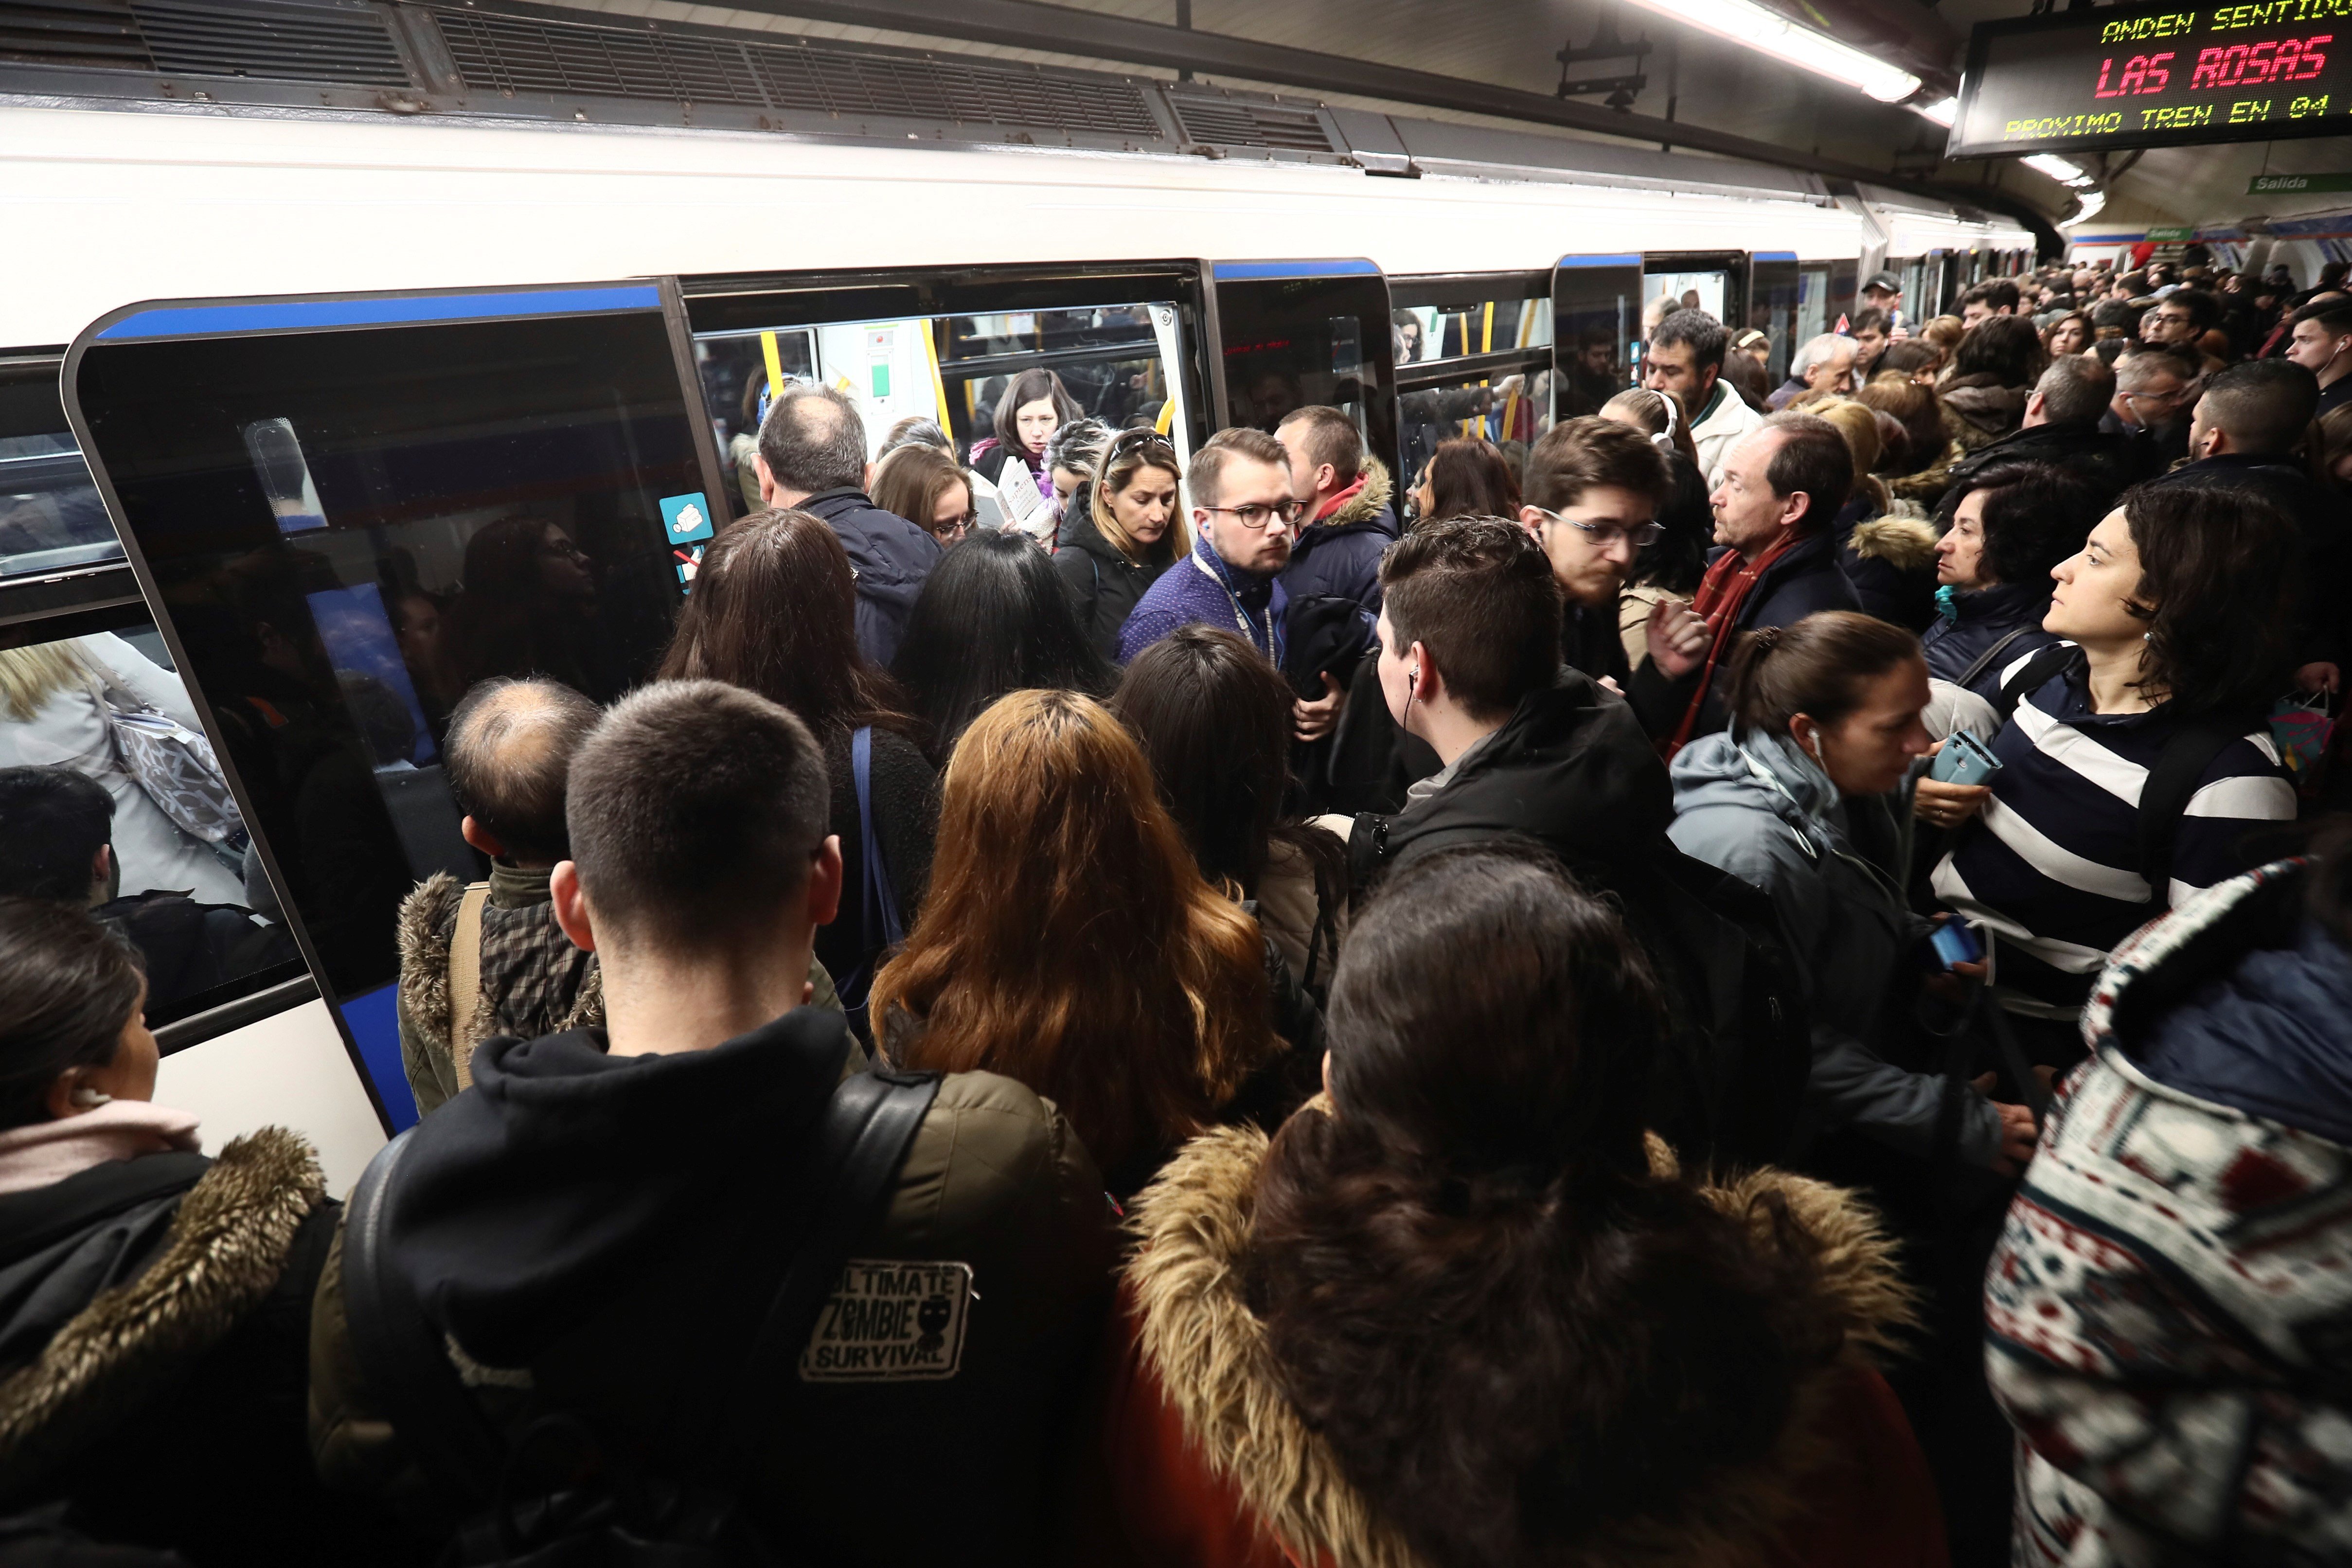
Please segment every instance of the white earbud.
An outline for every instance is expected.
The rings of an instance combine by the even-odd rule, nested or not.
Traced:
[[[111,1102],[113,1097],[85,1085],[74,1088],[69,1096],[69,1102],[78,1107],[88,1109],[95,1108]]]

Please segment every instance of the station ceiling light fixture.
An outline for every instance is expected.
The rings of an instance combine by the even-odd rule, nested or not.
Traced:
[[[2060,227],[2071,227],[2097,216],[2104,208],[2106,199],[2105,193],[2095,189],[2083,191],[2079,195],[2080,208],[2073,216],[2060,221]]]
[[[1919,91],[1919,77],[1823,34],[1799,26],[1783,15],[1752,0],[1633,0],[1647,9],[1858,89],[1884,102],[1895,103]]]
[[[2072,187],[2086,188],[2095,184],[2095,179],[2081,167],[2067,160],[2053,154],[2045,153],[2023,157],[2021,161],[2025,166]]]
[[[1926,102],[1915,101],[1906,105],[1930,121],[1948,129],[1952,126],[1957,115],[1957,97],[1948,95],[1940,99]]]

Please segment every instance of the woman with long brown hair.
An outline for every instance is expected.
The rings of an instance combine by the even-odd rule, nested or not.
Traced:
[[[1092,476],[1075,489],[1061,525],[1055,565],[1088,640],[1107,658],[1116,658],[1126,618],[1145,592],[1174,563],[1187,558],[1192,547],[1181,506],[1181,463],[1172,443],[1152,429],[1139,428],[1120,433],[1103,447]]]
[[[1285,1049],[1271,1031],[1262,935],[1254,918],[1203,880],[1137,743],[1107,708],[1075,692],[1028,690],[1005,696],[967,730],[947,769],[938,858],[928,900],[903,951],[882,969],[872,992],[877,1035],[889,1061],[901,1068],[1001,1072],[1054,1100],[1070,1119],[1118,1194],[1139,1188],[1181,1141],[1247,1104],[1253,1079],[1281,1067]]]
[[[1479,437],[1453,437],[1439,444],[1423,470],[1420,482],[1410,494],[1416,510],[1416,521],[1481,516],[1516,517],[1520,507],[1519,486],[1507,460],[1495,444]]]
[[[712,541],[657,676],[663,679],[718,679],[759,693],[793,710],[824,744],[831,784],[833,831],[841,840],[845,880],[838,915],[816,933],[816,953],[851,1008],[857,1006],[877,954],[913,922],[929,871],[939,816],[936,773],[914,739],[921,726],[905,712],[895,684],[859,654],[855,636],[856,581],[839,538],[825,521],[807,512],[775,508],[731,524]],[[868,843],[877,846],[879,867],[869,872]],[[857,759],[865,752],[866,784],[859,787]]]
[[[970,455],[970,467],[992,483],[999,481],[1004,464],[1017,456],[1027,468],[1042,497],[1054,494],[1045,458],[1047,444],[1060,426],[1082,417],[1082,412],[1055,371],[1034,367],[1014,376],[995,403],[992,434],[973,444]]]

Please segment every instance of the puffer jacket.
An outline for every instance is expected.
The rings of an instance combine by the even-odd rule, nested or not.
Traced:
[[[1932,1154],[1940,1108],[1948,1092],[1960,1096],[1959,1152],[1975,1164],[1990,1166],[1998,1155],[2001,1125],[1991,1103],[1938,1076],[1907,1070],[1886,1058],[1885,1048],[1898,1043],[1906,1012],[1898,983],[1908,968],[1908,949],[1928,928],[1906,905],[1901,877],[1908,862],[1908,795],[1848,801],[1812,760],[1781,736],[1723,731],[1691,743],[1671,767],[1676,813],[1670,837],[1683,851],[1743,879],[1769,895],[1784,934],[1782,950],[1803,976],[1812,1030],[1813,1061],[1807,1094],[1811,1134],[1853,1128],[1916,1158]]]
[[[1950,595],[1951,619],[1939,615],[1922,635],[1922,646],[1931,676],[1956,684],[1985,654],[1999,649],[1967,688],[1989,701],[1997,701],[2002,672],[2016,662],[2062,640],[2040,628],[2050,605],[2051,592],[2046,584],[1999,584],[1980,590],[1957,590]]]
[[[309,1303],[336,1223],[314,1151],[295,1133],[271,1127],[234,1141],[215,1157],[169,1151],[98,1163],[49,1184],[0,1197],[0,1512],[67,1499],[69,1523],[100,1540],[173,1547],[194,1565],[376,1561],[345,1507],[317,1485],[303,1441]]]
[[[1977,373],[1947,382],[1938,389],[1947,435],[1970,454],[2020,429],[2024,410],[2032,392],[2030,387],[2004,385],[1990,373]]]
[[[1269,1143],[1263,1131],[1236,1127],[1197,1138],[1137,1202],[1131,1226],[1138,1240],[1109,1337],[1097,1445],[1077,1487],[1076,1560],[1173,1568],[1415,1568],[1423,1561],[1288,1402],[1265,1329],[1247,1300],[1254,1199]],[[1790,1431],[1759,1463],[1725,1469],[1675,1501],[1672,1514],[1632,1523],[1573,1558],[1582,1568],[1656,1568],[1660,1563],[1829,1568],[1895,1563],[1936,1568],[1946,1561],[1940,1513],[1925,1462],[1900,1408],[1870,1361],[1910,1318],[1909,1301],[1873,1215],[1841,1189],[1768,1169],[1705,1191],[1727,1211],[1760,1215],[1773,1201],[1822,1245],[1822,1305],[1857,1324],[1836,1361],[1803,1374]],[[1673,1157],[1654,1139],[1653,1157],[1669,1164]]]
[[[1293,605],[1309,597],[1332,596],[1350,599],[1377,613],[1381,599],[1378,571],[1384,550],[1399,537],[1400,525],[1391,503],[1392,480],[1384,464],[1368,455],[1363,461],[1362,487],[1328,516],[1305,525],[1280,577],[1287,597]]]
[[[800,1199],[790,1158],[854,1058],[841,1016],[804,1006],[713,1048],[674,1055],[609,1057],[600,1030],[485,1044],[476,1057],[476,1087],[418,1125],[383,1200],[383,1264],[408,1282],[490,1418],[511,1434],[549,1408],[580,1415],[619,1452],[675,1477],[695,1467],[668,1447],[679,1389],[733,1375],[746,1349],[743,1331],[720,1331],[712,1310]],[[748,1506],[769,1534],[827,1563],[885,1564],[1037,1561],[1046,1528],[1047,1495],[1114,1260],[1109,1215],[1094,1164],[1055,1108],[1008,1078],[950,1074],[910,1143],[882,1217],[858,1242],[809,1348],[835,1358],[864,1346],[864,1368],[799,1383],[755,1465]],[[331,1485],[381,1500],[430,1537],[450,1522],[405,1446],[429,1437],[393,1432],[358,1358],[346,1311],[340,1237],[319,1287],[310,1343],[311,1438],[320,1473]],[[923,1503],[877,1521],[871,1489],[843,1484],[846,1457],[878,1457],[922,1481]],[[872,1304],[949,1297],[946,1325]]]
[[[1986,1278],[1987,1372],[1993,1394],[2019,1434],[2012,1561],[2022,1568],[2116,1568],[2210,1563],[2338,1563],[2352,1559],[2352,1459],[2342,1442],[2352,1350],[2337,1329],[2352,1312],[2352,952],[2305,913],[2306,864],[2284,860],[2210,888],[2116,949],[2083,1019],[2093,1054],[2063,1085]]]
[[[1146,551],[1142,562],[1131,562],[1102,534],[1091,513],[1091,480],[1079,484],[1060,523],[1054,565],[1070,596],[1081,628],[1106,659],[1117,659],[1122,628],[1138,601],[1175,560],[1174,527]]]

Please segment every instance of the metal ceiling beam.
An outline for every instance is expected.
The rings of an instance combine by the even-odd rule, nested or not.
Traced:
[[[1600,108],[1533,92],[1360,59],[1024,0],[736,0],[740,7],[774,15],[1179,69],[1213,72],[1303,89],[1518,120],[1639,142],[1667,144],[1999,210],[2054,238],[2046,217],[2021,202],[1986,191],[1952,192],[1882,169],[1818,156],[1694,124]]]

